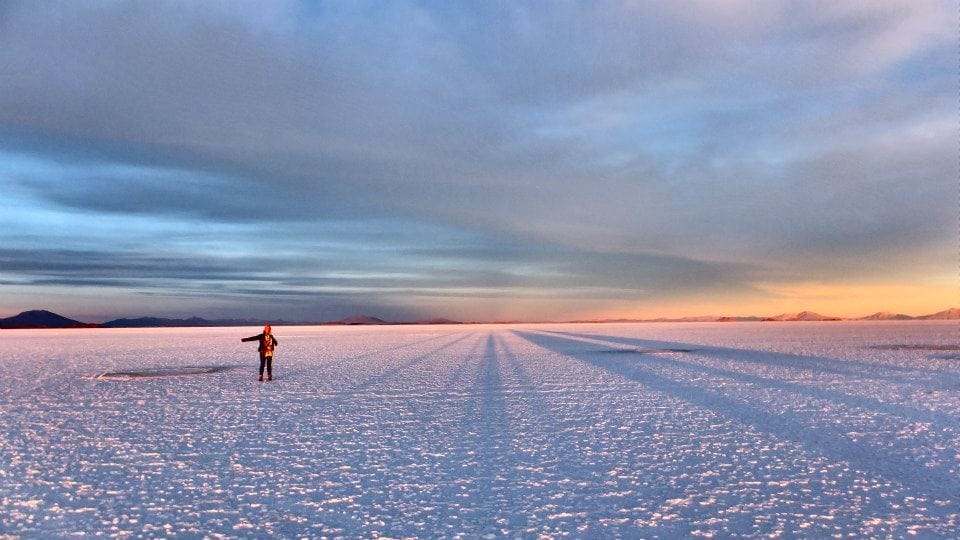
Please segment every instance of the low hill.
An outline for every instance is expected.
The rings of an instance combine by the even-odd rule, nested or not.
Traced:
[[[431,325],[454,324],[464,324],[461,322],[448,319],[444,318],[431,318],[433,319],[428,319],[417,321],[411,324],[427,325]]]
[[[99,326],[99,325],[80,322],[45,310],[30,310],[11,317],[0,319],[0,328],[5,329],[55,328],[90,328]]]
[[[265,324],[265,322],[252,319],[227,319],[209,320],[198,317],[192,317],[185,319],[176,319],[152,317],[141,317],[137,318],[124,318],[112,320],[104,323],[102,326],[108,328],[140,328],[163,327],[203,327],[256,326]],[[273,324],[282,324],[281,320]]]
[[[838,321],[843,319],[836,317],[825,316],[811,311],[804,311],[797,313],[789,313],[763,319],[765,321]]]
[[[376,325],[391,324],[379,318],[363,315],[354,315],[335,321],[331,321],[324,324],[333,325]]]
[[[944,311],[939,312],[934,314],[917,317],[917,319],[926,320],[956,320],[960,319],[960,308],[951,308]]]
[[[713,315],[708,315],[704,316],[692,316],[677,318],[656,318],[643,321],[644,322],[714,322],[718,320],[718,317]]]
[[[868,316],[858,318],[857,320],[912,320],[915,318],[909,315],[901,314],[896,314],[891,312],[885,311],[881,311]]]

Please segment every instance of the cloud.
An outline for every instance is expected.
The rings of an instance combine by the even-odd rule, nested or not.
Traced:
[[[396,288],[426,296],[427,282],[444,288],[530,294],[535,290],[622,290],[656,292],[751,290],[751,280],[783,280],[812,272],[800,262],[816,262],[818,276],[876,271],[893,256],[932,268],[953,234],[955,77],[955,13],[941,2],[827,3],[811,4],[722,2],[662,3],[308,3],[294,2],[4,3],[0,15],[0,63],[6,76],[0,95],[2,181],[22,198],[8,230],[57,240],[51,249],[70,250],[64,229],[91,231],[85,242],[96,253],[142,254],[158,249],[207,260],[210,281],[256,274],[257,255],[238,265],[248,237],[267,238],[285,251],[271,265],[280,274],[276,294],[318,277],[304,268],[318,262],[345,273],[371,269],[388,277],[351,280],[354,291]],[[379,239],[379,221],[407,231],[392,254]],[[318,244],[338,239],[357,248],[333,251],[344,260],[314,254]],[[220,236],[220,252],[206,240],[184,234],[199,227]],[[466,271],[454,279],[429,269],[424,261]],[[127,220],[131,227],[112,233],[94,224]],[[7,261],[30,266],[26,252]],[[86,279],[57,274],[35,279]],[[8,233],[5,245],[25,244]],[[429,245],[438,234],[444,246]]]

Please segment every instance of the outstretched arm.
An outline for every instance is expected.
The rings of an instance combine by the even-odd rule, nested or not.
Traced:
[[[260,339],[260,335],[255,335],[257,336],[253,336],[241,339],[242,342],[255,341]]]

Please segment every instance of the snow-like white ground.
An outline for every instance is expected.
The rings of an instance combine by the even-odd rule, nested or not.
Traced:
[[[376,327],[275,327],[279,343],[275,382],[256,383],[256,344],[238,342],[260,329],[204,329],[0,331],[3,373],[0,390],[0,534],[45,537],[87,533],[144,536],[540,537],[802,536],[958,537],[960,526],[960,325],[949,322],[778,323]]]

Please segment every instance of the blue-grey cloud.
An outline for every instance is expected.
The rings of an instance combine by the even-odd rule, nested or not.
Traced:
[[[1,222],[5,254],[3,278],[129,286],[124,269],[192,291],[191,259],[209,283],[251,279],[255,290],[304,297],[337,285],[402,307],[404,296],[594,292],[596,298],[743,290],[756,281],[878,273],[894,257],[937,270],[946,247],[955,243],[955,13],[937,1],[799,4],[789,2],[597,3],[288,2],[4,3],[0,9],[0,136],[0,182],[19,198]],[[44,273],[27,254],[40,243],[54,252]],[[77,252],[79,243],[97,256],[79,256],[73,269],[55,253]],[[341,282],[316,270],[378,275]],[[256,245],[267,240],[277,251],[264,266]],[[115,275],[97,265],[111,257],[121,261]],[[143,262],[152,249],[165,255]],[[261,267],[274,269],[261,284]]]

